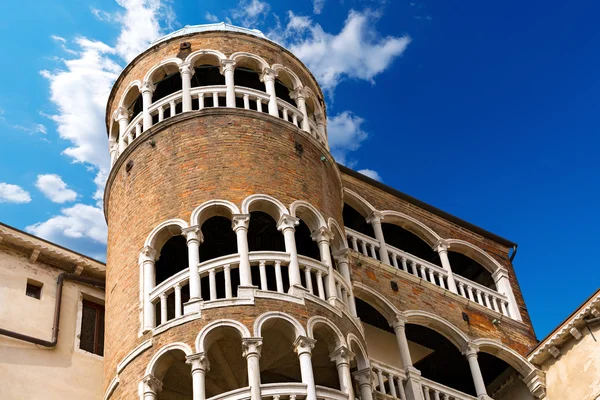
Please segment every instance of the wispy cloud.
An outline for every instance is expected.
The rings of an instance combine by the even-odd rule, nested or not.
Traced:
[[[382,179],[377,171],[370,169],[362,169],[357,171],[358,172],[368,177],[378,181],[382,183]]]
[[[56,203],[64,203],[73,201],[77,199],[78,195],[74,190],[68,188],[67,184],[62,179],[59,175],[53,174],[43,174],[37,176],[36,186],[47,198]]]
[[[25,132],[29,134],[40,133],[46,135],[47,133],[47,129],[45,125],[37,123],[36,123],[29,126],[19,125],[12,125],[11,127],[14,129]]]
[[[240,0],[236,9],[231,10],[233,20],[245,27],[254,28],[260,23],[268,13],[271,7],[267,2],[256,0]]]
[[[325,0],[313,0],[313,12],[316,14],[320,14],[325,4]]]
[[[364,122],[363,118],[357,116],[349,111],[345,111],[337,115],[328,119],[328,134],[330,150],[335,159],[342,164],[346,164],[348,153],[357,150],[365,139],[369,136],[361,127]]]
[[[5,183],[0,182],[0,203],[30,203],[31,199],[29,192],[17,185]]]
[[[207,11],[205,14],[204,18],[209,22],[214,23],[219,22],[219,18],[215,15]]]

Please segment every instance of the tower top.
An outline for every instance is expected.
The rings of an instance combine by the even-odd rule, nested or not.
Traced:
[[[254,29],[250,29],[229,24],[222,22],[218,23],[193,25],[187,25],[183,28],[168,34],[157,39],[150,43],[149,48],[161,42],[169,40],[173,38],[195,33],[215,31],[224,31],[242,33],[252,35],[264,39],[269,40],[260,30]]]

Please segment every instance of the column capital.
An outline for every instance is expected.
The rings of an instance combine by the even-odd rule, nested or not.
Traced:
[[[234,60],[228,59],[222,59],[220,62],[220,71],[222,75],[226,72],[230,71],[234,71],[236,66],[236,62]]]
[[[325,227],[321,227],[312,232],[311,235],[312,239],[318,243],[325,242],[329,243],[332,239],[333,239],[334,235],[332,231]]]
[[[142,263],[148,261],[152,261],[153,263],[156,259],[158,253],[153,247],[149,246],[144,246],[140,251],[139,261]]]
[[[257,357],[261,356],[262,345],[263,343],[262,338],[242,338],[242,346],[243,352],[242,356],[246,358],[252,355],[256,355]]]
[[[437,252],[443,252],[447,251],[450,247],[450,244],[444,239],[439,239],[433,247],[433,249]]]
[[[299,218],[287,214],[283,214],[279,220],[277,224],[277,229],[280,231],[284,232],[289,229],[295,229],[295,228],[299,223]]]
[[[162,389],[163,383],[153,375],[151,374],[147,374],[149,375],[144,376],[143,380],[144,386],[144,392],[149,392],[154,394],[158,394]]]
[[[299,355],[307,353],[310,354],[312,353],[312,349],[315,347],[316,341],[316,340],[303,336],[298,336],[298,338],[294,341],[293,345],[296,353]]]
[[[503,278],[508,278],[508,273],[507,269],[503,268],[498,268],[497,270],[492,273],[492,277],[496,283],[502,279]]]
[[[232,229],[237,232],[240,229],[248,229],[250,218],[250,214],[234,214],[232,217]]]
[[[461,353],[468,358],[475,357],[476,357],[479,351],[479,347],[476,345],[471,343],[467,343],[461,350]]]
[[[156,87],[153,83],[148,81],[144,81],[142,84],[141,90],[140,90],[142,94],[150,92],[150,93],[154,93]]]
[[[260,77],[261,82],[274,81],[275,79],[278,75],[277,71],[274,70],[270,68],[264,68]]]
[[[307,89],[301,86],[302,87],[299,87],[294,90],[290,91],[290,97],[295,100],[301,99],[305,99],[308,97],[308,93]]]
[[[182,229],[182,233],[186,238],[186,240],[189,244],[189,242],[196,241],[200,243],[203,242],[203,235],[199,225],[195,225],[187,228]]]
[[[384,218],[381,212],[374,210],[368,217],[367,215],[366,222],[371,224],[376,223],[381,223],[381,222]]]
[[[355,358],[355,354],[351,351],[345,346],[340,346],[331,353],[329,355],[330,360],[335,362],[336,365],[343,364],[349,364],[351,360]]]
[[[202,353],[198,353],[186,356],[186,364],[190,365],[192,373],[199,370],[206,372],[210,371],[210,363],[208,358],[205,352],[200,352]]]
[[[117,108],[113,114],[113,118],[115,121],[119,121],[124,119],[128,120],[131,115],[131,114],[127,108],[121,106]]]
[[[191,76],[194,75],[195,71],[194,67],[188,62],[185,62],[181,64],[180,63],[179,68],[180,74],[187,74]]]
[[[406,324],[408,320],[405,316],[401,314],[397,314],[394,319],[390,324],[390,326],[392,326],[394,330],[400,329],[400,328],[404,329]]]
[[[339,263],[349,263],[349,249],[346,248],[335,252],[333,254],[335,260]]]
[[[367,385],[371,386],[372,384],[372,372],[370,368],[364,368],[366,369],[359,370],[352,373],[353,376],[360,387]]]

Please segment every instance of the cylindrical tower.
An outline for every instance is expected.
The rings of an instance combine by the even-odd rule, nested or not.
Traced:
[[[103,202],[109,229],[107,265],[105,372],[105,398],[116,399],[253,399],[268,397],[287,399],[349,399],[358,388],[350,371],[367,368],[364,338],[356,316],[342,224],[343,191],[340,173],[328,150],[325,108],[321,90],[311,73],[292,53],[253,30],[217,24],[188,27],[157,40],[126,67],[113,87],[107,106],[107,123],[112,164]]]

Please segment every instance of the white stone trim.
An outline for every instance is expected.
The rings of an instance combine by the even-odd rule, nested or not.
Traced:
[[[370,357],[369,359],[368,353],[358,337],[352,333],[348,333],[346,341],[347,340],[348,347],[352,352],[352,344],[355,343],[359,348],[365,364],[364,366],[358,365],[359,359],[357,356],[358,355],[355,351],[355,359],[357,363],[358,370],[362,370],[366,368],[371,368]]]
[[[160,334],[176,326],[201,318],[201,313],[193,313],[191,314],[187,314],[180,317],[172,319],[165,323],[160,325],[152,330],[152,335],[155,336]]]
[[[163,60],[148,70],[142,81],[142,83],[148,82],[153,83],[150,79],[155,72],[164,67],[171,64],[176,66],[178,71],[179,70],[179,66],[184,62],[182,60],[176,57],[172,57],[174,58],[170,58]]]
[[[226,200],[217,199],[204,202],[193,211],[190,218],[190,226],[201,226],[209,218],[213,216],[223,216],[231,220],[232,216],[240,213],[239,208],[233,203]],[[209,216],[204,217],[204,214],[213,209],[217,209],[221,208],[229,210],[230,215],[228,216],[224,215],[220,213],[209,214]]]
[[[303,220],[312,231],[316,230],[320,228],[327,228],[327,224],[324,217],[322,215],[313,205],[303,200],[296,200],[291,204],[289,209],[291,216],[299,218]],[[312,214],[316,221],[311,218],[306,217],[303,219],[302,215],[298,215],[298,211],[302,214],[302,209],[306,209],[310,213]]]
[[[380,212],[383,220],[382,222],[388,223],[396,225],[395,220],[405,221],[409,225],[415,229],[406,229],[415,234],[432,247],[439,241],[443,239],[432,229],[420,221],[404,213],[391,210],[385,210]],[[404,228],[401,224],[400,226]]]
[[[219,61],[220,62],[225,59],[227,59],[227,57],[222,53],[216,50],[206,49],[202,49],[193,52],[188,55],[185,59],[184,63],[189,63],[192,67],[195,63],[196,59],[206,55],[208,55],[216,57]],[[214,66],[218,66],[220,65],[216,65]]]
[[[303,85],[300,79],[292,70],[285,66],[281,64],[276,63],[271,66],[272,69],[277,72],[282,71],[290,76],[292,80],[293,84],[292,90],[295,90],[299,88],[303,87]]]
[[[117,374],[111,381],[109,385],[103,398],[103,400],[108,400],[112,395],[116,389],[120,382],[119,377]]]
[[[165,230],[169,231],[172,236],[176,235],[172,232],[171,232],[170,228],[175,228],[182,231],[184,229],[188,228],[189,226],[185,220],[181,219],[170,219],[163,222],[154,228],[148,236],[144,244],[144,247],[148,246],[158,251],[161,249],[156,249],[156,240],[161,233]]]
[[[196,352],[201,353],[205,352],[205,340],[208,334],[213,330],[222,327],[230,327],[236,330],[240,333],[241,338],[248,338],[252,337],[252,336],[248,328],[240,322],[235,320],[227,319],[220,319],[212,322],[207,325],[201,329],[196,338],[195,342]]]
[[[343,194],[344,202],[349,204],[351,206],[356,209],[356,207],[352,204],[353,203],[361,209],[357,209],[358,212],[362,214],[365,218],[375,211],[377,209],[365,199],[357,193],[349,189],[344,187],[343,190]],[[346,200],[351,200],[352,203],[349,202]]]
[[[132,361],[139,355],[146,350],[152,347],[153,343],[153,339],[148,339],[138,345],[121,360],[117,365],[116,370],[118,374]]]
[[[331,329],[335,334],[337,338],[336,348],[342,346],[348,347],[347,342],[343,334],[339,328],[328,319],[322,316],[313,316],[308,320],[306,329],[308,338],[315,339],[314,334],[314,330],[317,325],[321,324],[325,325]]]
[[[270,215],[274,218],[276,222],[284,215],[289,215],[289,212],[283,203],[277,199],[271,196],[264,194],[254,194],[245,198],[242,203],[241,208],[241,214],[250,214],[251,211],[262,211]],[[253,203],[259,203],[259,208],[251,210]],[[275,208],[275,210],[269,208],[261,204],[267,204]],[[272,215],[272,211],[278,210],[276,215]]]
[[[240,60],[246,59],[250,59],[256,61],[260,65],[261,69],[260,71],[254,71],[261,74],[264,69],[271,68],[267,61],[266,61],[261,57],[257,55],[251,53],[245,52],[235,52],[228,58],[234,61],[238,64],[240,63]]]
[[[181,342],[175,342],[166,345],[159,349],[153,356],[149,362],[145,372],[145,376],[150,375],[154,375],[156,363],[158,362],[163,355],[173,350],[180,350],[184,352],[188,356],[194,353],[190,347],[190,346],[185,343]]]
[[[286,321],[290,323],[294,328],[296,337],[302,336],[305,337],[307,336],[305,329],[300,322],[290,315],[282,312],[276,311],[270,311],[272,312],[267,312],[261,315],[255,319],[253,331],[255,337],[262,337],[262,327],[264,323],[271,319],[281,319]]]

